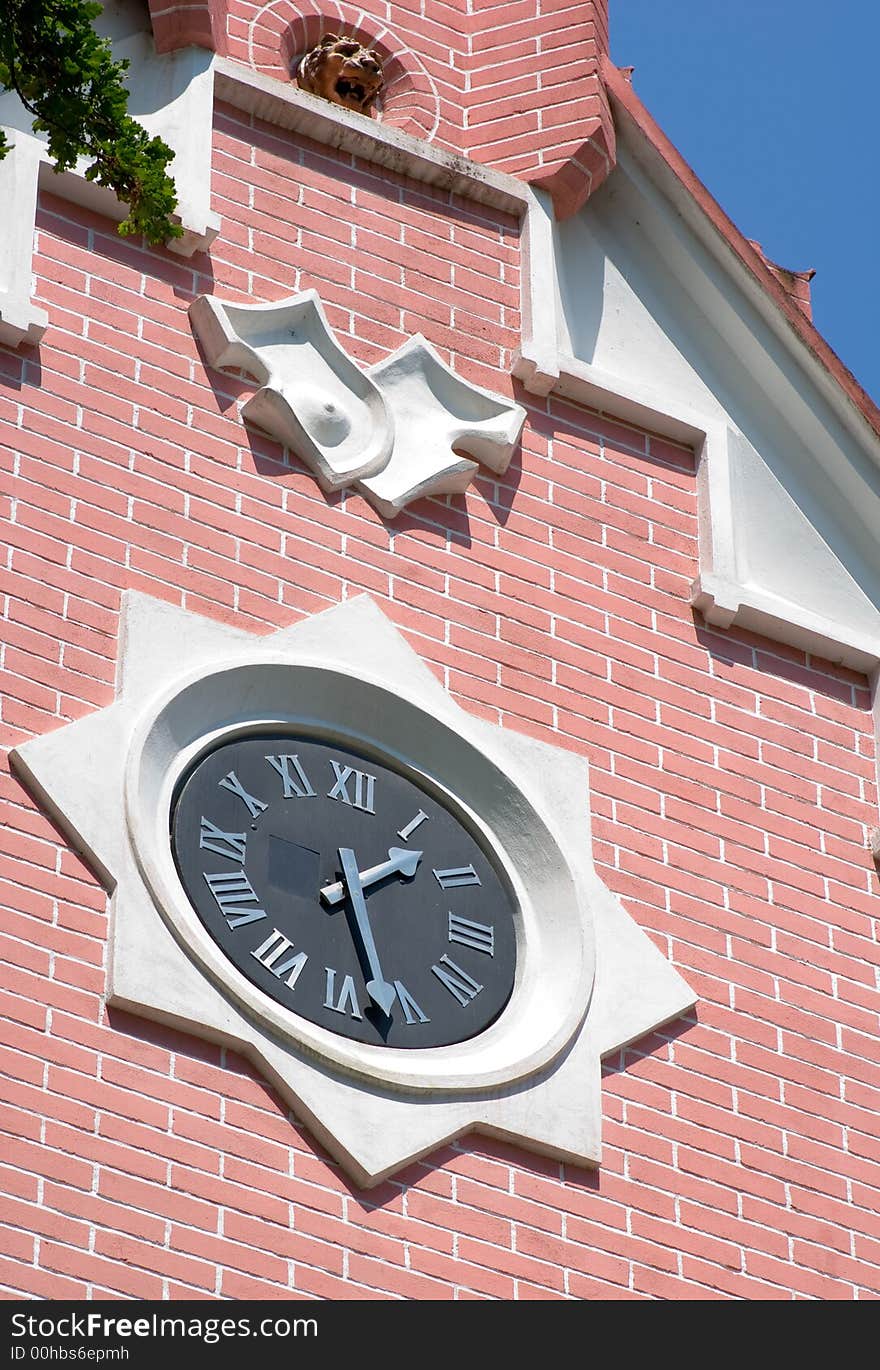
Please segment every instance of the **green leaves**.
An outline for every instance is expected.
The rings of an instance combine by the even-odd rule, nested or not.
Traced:
[[[142,234],[154,245],[182,236],[183,229],[172,219],[177,202],[174,184],[166,169],[175,154],[159,137],[150,137],[144,128],[127,114],[128,93],[123,83],[128,61],[113,61],[110,42],[97,36],[92,23],[103,7],[88,0],[0,0],[4,12],[0,21],[0,86],[15,91],[33,117],[33,131],[47,134],[49,154],[57,171],[69,170],[81,156],[89,161],[85,177],[109,188],[130,208],[118,231],[123,235]],[[9,143],[0,132],[0,158],[9,151]]]

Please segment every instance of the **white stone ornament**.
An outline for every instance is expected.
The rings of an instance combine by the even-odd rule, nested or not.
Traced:
[[[392,455],[380,473],[359,481],[358,486],[384,517],[391,519],[409,503],[421,496],[464,492],[479,471],[479,464],[500,475],[506,471],[525,419],[525,410],[497,395],[461,380],[441,359],[421,335],[416,334],[389,357],[370,368],[369,375],[381,390],[394,419],[395,437]],[[477,460],[469,460],[458,453],[464,452]]]
[[[13,751],[14,768],[113,892],[108,1002],[240,1050],[254,1061],[357,1183],[369,1186],[470,1129],[492,1134],[577,1164],[600,1162],[600,1059],[691,1008],[695,996],[594,872],[590,848],[587,765],[580,757],[473,719],[456,704],[372,601],[362,597],[265,638],[229,628],[131,591],[124,598],[119,694],[113,705]],[[271,998],[234,966],[200,920],[183,887],[171,849],[169,820],[178,784],[197,760],[229,740],[263,735],[268,730],[333,740],[392,768],[455,811],[505,876],[516,905],[517,970],[510,1000],[488,1027],[465,1040],[431,1049],[400,1049],[347,1038],[297,1014],[295,986],[287,998]]]
[[[380,391],[349,358],[333,336],[316,291],[308,291],[274,305],[235,306],[222,304],[212,296],[202,296],[190,307],[190,317],[210,365],[219,368],[240,368],[255,378],[262,386],[243,407],[243,416],[293,450],[310,467],[324,490],[336,490],[355,479],[371,476],[385,467],[392,447],[393,424]]]
[[[182,237],[168,241],[169,250],[186,258],[209,247],[220,229],[220,218],[211,210],[211,160],[214,93],[214,54],[195,45],[164,53],[156,53],[147,8],[140,0],[118,0],[104,5],[94,24],[98,33],[111,41],[113,58],[130,62],[125,81],[129,93],[128,112],[152,135],[159,135],[175,153],[168,170],[175,182],[178,200],[175,215],[184,231]],[[0,227],[0,343],[12,347],[39,343],[50,318],[32,299],[33,261],[38,190],[46,191],[118,222],[129,212],[109,188],[84,178],[89,159],[80,158],[72,169],[58,174],[48,159],[46,135],[32,132],[33,117],[12,90],[0,93],[0,123],[12,148],[0,164],[0,202],[4,206]]]
[[[259,381],[261,388],[243,407],[242,415],[288,447],[311,468],[325,491],[354,484],[384,517],[392,519],[408,504],[421,496],[463,492],[483,465],[499,475],[507,469],[524,422],[526,410],[503,397],[462,380],[445,364],[421,335],[414,335],[394,353],[364,372],[349,358],[332,333],[316,292],[308,291],[270,305],[229,305],[206,295],[190,306],[190,318],[210,366],[242,369]]]

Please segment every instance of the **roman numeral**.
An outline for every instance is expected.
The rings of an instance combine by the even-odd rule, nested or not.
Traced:
[[[419,810],[415,817],[403,828],[398,830],[397,834],[403,841],[407,841],[413,832],[425,821],[427,821],[429,816],[423,811]]]
[[[229,928],[233,930],[243,925],[266,918],[266,912],[261,908],[243,910],[237,906],[245,903],[258,902],[258,898],[243,870],[234,872],[204,873],[204,877],[217,904],[227,921]]]
[[[335,783],[328,793],[328,797],[365,812],[376,813],[373,806],[374,798],[375,777],[339,763],[331,759],[330,763],[334,771]],[[349,794],[348,783],[354,777],[354,798]]]
[[[203,815],[201,821],[199,848],[209,850],[229,859],[241,863],[245,862],[247,833],[230,833],[222,831]]]
[[[220,786],[229,790],[236,795],[244,802],[253,818],[257,818],[260,812],[266,809],[267,805],[247,792],[242,785],[234,771],[230,771],[226,776],[218,782]]]
[[[250,953],[257,961],[279,979],[284,979],[287,986],[292,990],[308,958],[305,952],[293,952],[293,945],[276,927],[263,944]]]
[[[357,1001],[352,976],[348,974],[344,977],[338,997],[334,1003],[336,971],[332,968],[326,967],[326,985],[324,1007],[341,1014],[347,1013],[358,1020],[363,1020]]]
[[[448,941],[459,943],[472,949],[494,957],[494,927],[490,925],[485,925],[457,916],[450,911],[448,915]]]
[[[462,1006],[466,1006],[482,990],[483,986],[475,981],[445,954],[440,959],[440,964],[434,964],[431,968],[433,972]]]
[[[283,784],[283,798],[290,798],[315,797],[316,792],[312,787],[304,771],[297,755],[284,754],[279,756],[266,755],[265,759],[281,776]]]
[[[472,885],[480,885],[481,883],[477,873],[472,865],[461,868],[452,868],[445,870],[433,870],[433,874],[443,889]]]
[[[406,1024],[412,1025],[417,1022],[424,1023],[431,1021],[419,1006],[399,980],[394,980],[394,987],[399,1001],[404,1012]]]

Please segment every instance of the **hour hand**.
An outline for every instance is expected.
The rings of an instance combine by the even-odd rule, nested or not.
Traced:
[[[358,874],[361,888],[366,889],[385,878],[397,874],[410,878],[414,876],[422,856],[422,852],[409,850],[391,846],[388,851],[388,860]],[[340,904],[345,899],[345,883],[340,881],[321,887],[320,896],[325,903],[332,906]]]

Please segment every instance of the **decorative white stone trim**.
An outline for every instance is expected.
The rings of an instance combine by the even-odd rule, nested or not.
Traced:
[[[226,305],[209,296],[200,297],[190,308],[191,321],[211,366],[242,368],[261,382],[261,389],[243,406],[242,415],[291,449],[311,468],[324,490],[335,490],[352,483],[389,520],[417,497],[463,492],[483,465],[498,475],[506,471],[525,419],[525,409],[498,395],[460,379],[420,335],[415,335],[391,355],[364,373],[353,363],[332,334],[317,293],[311,291],[271,304],[247,306]]]
[[[211,209],[211,176],[213,97],[213,56],[201,48],[191,47],[157,56],[140,5],[123,3],[105,11],[95,25],[102,34],[113,39],[115,57],[131,60],[129,112],[153,134],[161,136],[176,154],[169,168],[179,194],[176,215],[185,235],[168,243],[169,249],[185,258],[208,247],[220,229],[220,219]],[[48,323],[47,313],[31,303],[33,254],[38,187],[120,222],[128,212],[111,190],[84,179],[85,161],[69,172],[55,174],[48,159],[44,137],[31,133],[32,118],[12,91],[0,95],[0,124],[15,147],[0,164],[0,191],[5,209],[0,227],[0,341],[12,347],[38,342]]]
[[[6,209],[5,228],[0,229],[0,342],[13,347],[37,344],[48,325],[48,314],[32,303],[32,252],[36,214],[40,148],[36,140],[20,132],[7,130],[11,149],[0,163],[0,198]]]
[[[217,56],[214,60],[215,97],[260,119],[298,133],[323,144],[338,147],[368,161],[519,216],[529,195],[526,187],[515,178],[438,147],[390,125],[380,123],[300,89],[295,85],[247,68],[230,59]]]
[[[772,423],[789,425],[787,447],[795,456],[783,478],[737,427],[717,395],[673,383],[651,383],[632,364],[632,350],[620,349],[621,370],[608,370],[568,351],[559,277],[564,267],[557,229],[541,231],[534,206],[529,216],[528,295],[544,309],[544,338],[552,328],[555,345],[542,348],[526,331],[513,372],[533,394],[555,393],[693,448],[698,458],[700,568],[691,599],[708,621],[721,627],[740,626],[870,673],[880,662],[880,446],[875,433],[792,330],[741,263],[725,259],[722,273],[715,259],[719,246],[680,186],[665,180],[662,193],[670,198],[668,225],[646,168],[647,152],[641,147],[637,156],[622,138],[619,165],[599,198],[615,194],[615,179],[639,188],[639,230],[658,252],[658,267],[698,302],[737,364],[747,367],[755,379],[753,406],[772,409]],[[737,312],[737,298],[755,312],[755,333],[751,335]],[[638,344],[639,319],[633,317],[632,341]],[[609,307],[622,312],[627,302],[615,298]],[[588,204],[581,214],[595,216],[598,206]]]
[[[125,597],[119,696],[110,707],[15,749],[13,766],[113,892],[109,1002],[237,1048],[256,1061],[318,1137],[362,1185],[374,1182],[472,1127],[578,1163],[597,1164],[600,1158],[599,1059],[690,1009],[695,996],[599,880],[590,856],[587,765],[580,757],[470,718],[457,706],[376,606],[365,596],[265,638],[235,630],[130,591]],[[497,852],[518,899],[518,973],[511,1001],[491,1027],[468,1042],[434,1050],[384,1050],[330,1033],[262,995],[219,951],[190,908],[171,857],[168,818],[175,780],[205,746],[236,731],[272,723],[320,731],[372,751],[445,796]]]
[[[880,609],[875,632],[860,625],[870,621],[871,611],[850,617],[812,612],[805,600],[817,595],[834,570],[824,541],[807,527],[799,529],[793,524],[791,511],[781,507],[774,520],[779,528],[780,556],[785,545],[798,562],[803,600],[796,600],[754,582],[742,546],[744,516],[741,480],[739,504],[734,496],[738,470],[753,450],[742,434],[713,416],[697,413],[674,399],[602,371],[570,356],[558,354],[559,378],[553,387],[556,393],[694,448],[697,459],[701,567],[692,587],[692,602],[710,624],[723,628],[739,626],[870,674],[880,663]],[[529,362],[518,359],[513,371],[532,389]],[[772,493],[755,490],[756,499],[771,500]]]
[[[335,490],[353,481],[374,475],[386,467],[394,438],[394,425],[381,390],[351,360],[333,335],[316,291],[308,291],[273,304],[242,306],[224,304],[209,295],[198,298],[190,308],[190,318],[211,367],[243,369],[262,385],[243,407],[241,415],[293,450],[310,467],[324,490]]]
[[[526,410],[497,394],[462,380],[447,366],[423,337],[417,334],[386,359],[370,368],[369,374],[382,391],[394,422],[394,446],[387,464],[377,475],[358,481],[358,487],[385,517],[391,519],[416,497],[463,492],[483,465],[498,475],[506,472],[525,420]],[[463,451],[477,459],[471,462],[454,454]]]

